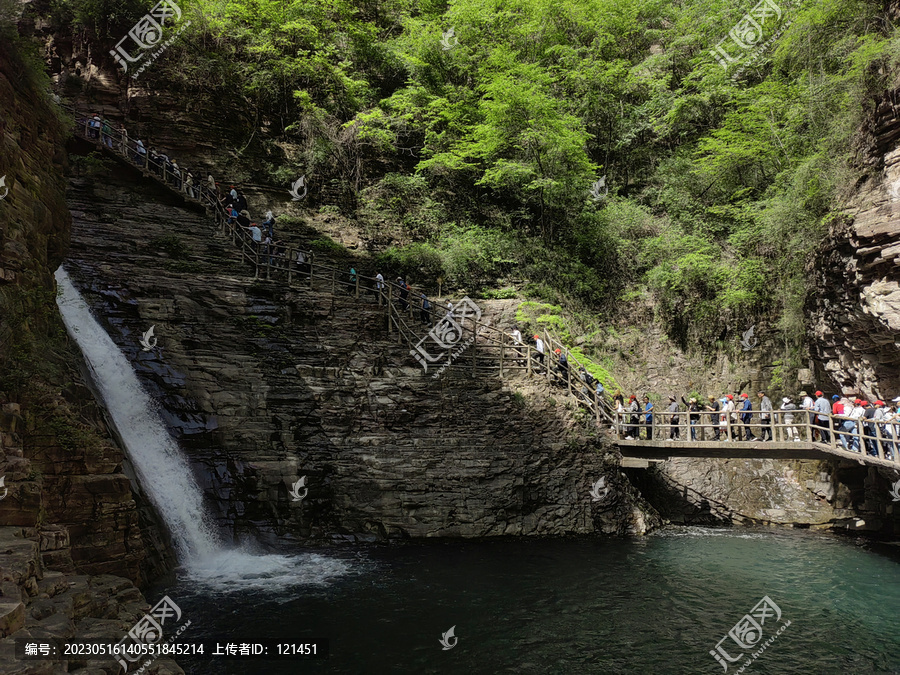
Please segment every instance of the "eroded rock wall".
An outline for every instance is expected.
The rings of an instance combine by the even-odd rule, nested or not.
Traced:
[[[826,239],[809,267],[815,281],[815,291],[808,300],[811,349],[824,372],[846,393],[859,392],[870,398],[892,399],[900,394],[900,247],[900,151],[897,141],[900,136],[900,111],[895,91],[879,100],[862,133],[868,144],[861,152],[863,161],[871,166],[872,172],[858,187],[846,205],[844,216],[835,220]]]
[[[611,448],[567,419],[573,415],[549,390],[516,397],[515,386],[495,378],[449,373],[436,380],[424,375],[405,348],[387,333],[384,316],[371,297],[358,301],[328,284],[288,287],[282,279],[256,282],[230,242],[213,229],[205,215],[182,207],[178,198],[132,171],[119,167],[73,179],[69,195],[74,220],[72,249],[66,267],[159,402],[162,413],[188,452],[199,480],[224,530],[263,541],[340,534],[368,537],[494,536],[601,532],[642,534],[659,520],[616,470]],[[605,500],[593,502],[589,488],[604,474],[612,491]],[[137,339],[154,324],[159,348],[143,353]],[[303,475],[310,493],[301,501],[293,501],[288,490]],[[302,241],[303,231],[280,226],[278,235]],[[373,273],[363,258],[356,266],[363,273]]]

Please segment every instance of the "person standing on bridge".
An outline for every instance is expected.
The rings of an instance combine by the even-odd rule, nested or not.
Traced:
[[[878,426],[881,432],[881,446],[884,451],[884,459],[894,459],[894,434],[890,432],[894,426],[894,414],[891,410],[891,406],[887,405],[884,401],[875,401],[876,408],[880,402],[881,405],[881,422]]]
[[[689,413],[690,436],[692,441],[697,441],[697,426],[700,422],[700,406],[696,398],[691,398],[686,403],[683,396],[681,398],[682,403],[686,406]]]
[[[888,448],[890,447],[884,438],[885,434],[885,427],[884,423],[885,417],[885,403],[880,400],[876,400],[874,405],[875,409],[874,419],[877,426],[877,431],[875,435],[879,446],[886,458],[889,452]]]
[[[865,442],[867,454],[876,457],[878,456],[876,441],[877,441],[877,434],[874,422],[876,410],[870,401],[863,402],[864,410],[863,419],[865,420],[864,429]]]
[[[757,441],[760,440],[754,436],[751,430],[752,412],[752,405],[748,393],[741,393],[741,413],[740,418],[744,431],[744,441]],[[740,440],[740,433],[738,437]]]
[[[864,429],[860,420],[864,418],[866,410],[864,403],[861,399],[857,398],[854,401],[854,406],[849,414],[849,421],[852,425],[848,430],[855,432],[855,435],[851,438],[850,449],[860,453],[863,442]]]
[[[733,395],[727,394],[723,400],[722,411],[720,417],[720,427],[725,430],[725,441],[732,441],[733,432],[729,433],[728,424],[729,426],[729,417],[733,420],[735,407]],[[732,421],[732,425],[734,425],[734,421]]]
[[[814,404],[813,408],[816,413],[816,425],[821,428],[820,435],[822,442],[826,443],[830,443],[830,434],[828,430],[829,426],[829,418],[832,413],[831,403],[825,398],[822,391],[815,391],[817,398]]]
[[[786,426],[785,427],[786,440],[801,441],[799,433],[796,427],[792,426],[794,423],[794,412],[798,409],[790,397],[784,397],[780,410],[783,411],[783,422]]]
[[[802,411],[799,416],[799,421],[807,426],[811,434],[813,433],[812,427],[809,425],[814,425],[814,415],[813,411],[814,405],[814,401],[804,389],[799,394],[801,401],[799,407]],[[813,440],[812,436],[810,436],[809,440]]]
[[[670,432],[669,441],[680,440],[679,419],[679,407],[675,395],[669,395],[669,400],[670,402],[667,411],[670,415]]]
[[[636,396],[632,394],[629,400],[629,404],[627,409],[630,415],[629,420],[630,425],[627,430],[626,436],[626,440],[636,440],[639,436],[639,414],[640,408]]]
[[[721,408],[721,405],[717,399],[713,396],[709,394],[708,399],[709,403],[704,406],[705,410],[710,412],[710,423],[713,427],[713,441],[720,441],[720,432],[718,414]],[[704,429],[702,435],[704,441],[707,434]]]
[[[653,440],[653,412],[654,406],[647,395],[643,396],[644,409],[644,413],[646,432],[646,440]]]
[[[832,413],[834,421],[835,437],[838,442],[846,449],[848,449],[846,434],[842,433],[844,423],[846,420],[846,405],[850,404],[844,399],[837,395],[832,395]]]
[[[774,440],[771,424],[772,424],[772,416],[773,406],[771,401],[765,392],[761,391],[757,393],[760,400],[760,421],[763,426],[762,441],[770,441]]]
[[[882,427],[882,434],[885,439],[885,458],[894,460],[895,444],[897,439],[896,430],[896,424],[900,417],[896,409],[897,405],[892,406],[888,405],[885,406],[884,415],[884,420],[885,424]]]

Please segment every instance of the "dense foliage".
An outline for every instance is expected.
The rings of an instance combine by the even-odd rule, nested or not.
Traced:
[[[648,0],[245,0],[226,3],[192,0],[193,34],[167,53],[168,68],[150,74],[163,86],[209,94],[243,125],[247,145],[262,145],[271,158],[267,177],[285,182],[300,169],[341,194],[342,208],[373,232],[386,232],[395,245],[382,258],[419,275],[440,275],[469,289],[530,282],[527,293],[558,303],[603,311],[606,316],[651,305],[679,341],[706,344],[760,315],[779,320],[788,340],[802,335],[803,266],[845,188],[858,177],[852,140],[875,95],[891,85],[898,57],[897,32],[880,1],[832,0],[770,6],[756,56],[723,68],[710,53],[721,39],[731,55],[738,53],[728,33],[757,2]],[[599,176],[605,176],[610,193],[596,201],[588,192]],[[90,0],[77,0],[78,12],[90,16]]]

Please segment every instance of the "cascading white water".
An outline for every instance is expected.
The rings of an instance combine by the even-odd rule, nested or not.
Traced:
[[[171,531],[181,562],[189,566],[191,561],[209,556],[221,548],[202,503],[202,494],[181,451],[166,429],[153,407],[151,399],[140,383],[130,363],[107,333],[92,316],[88,307],[62,267],[55,274],[59,289],[57,302],[64,322],[71,336],[77,343],[93,371],[95,381],[115,425],[126,447],[140,482]]]
[[[315,554],[293,556],[273,554],[261,555],[238,549],[225,549],[202,505],[202,493],[180,448],[169,434],[126,357],[91,314],[90,309],[61,266],[55,274],[59,289],[57,301],[64,323],[92,369],[94,380],[123,442],[141,485],[153,502],[172,534],[181,564],[191,579],[221,590],[272,589],[292,585],[321,584],[348,571],[348,566],[343,561]]]

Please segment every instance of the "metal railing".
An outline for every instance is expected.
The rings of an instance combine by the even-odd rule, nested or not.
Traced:
[[[803,441],[828,448],[833,453],[848,456],[867,456],[900,465],[900,420],[878,420],[829,414],[821,421],[819,413],[800,409],[789,413],[782,411],[738,410],[725,413],[721,411],[659,411],[654,408],[651,423],[647,424],[646,411],[618,411],[614,413],[616,434],[623,440],[660,440],[687,441],[692,443],[713,442],[743,442],[763,439],[782,444],[798,441]],[[743,421],[745,415],[749,415],[749,421]],[[768,419],[762,419],[763,414],[769,415]]]
[[[253,266],[255,279],[283,279],[288,285],[299,284],[328,289],[334,295],[340,289],[358,300],[370,299],[386,312],[388,334],[396,333],[399,342],[413,346],[422,340],[421,330],[429,330],[446,316],[445,309],[432,306],[426,310],[421,307],[421,295],[409,291],[407,297],[396,284],[318,262],[313,251],[281,242],[265,243],[254,239],[249,228],[242,226],[227,213],[216,190],[206,182],[188,183],[179,170],[171,170],[166,162],[154,162],[147,148],[121,131],[103,128],[103,123],[64,105],[76,120],[76,134],[119,155],[169,187],[210,210],[221,232],[231,238],[245,262]],[[469,371],[474,375],[498,375],[502,378],[518,373],[545,378],[552,385],[561,387],[592,415],[598,425],[604,422],[614,424],[614,412],[607,398],[581,377],[586,367],[557,338],[545,330],[542,334],[544,349],[542,353],[530,344],[515,341],[512,335],[487,323],[470,320],[474,327],[464,329],[478,341],[459,357],[438,367]],[[567,355],[568,365],[564,367],[554,353],[557,348]],[[556,358],[555,365],[547,362]]]

